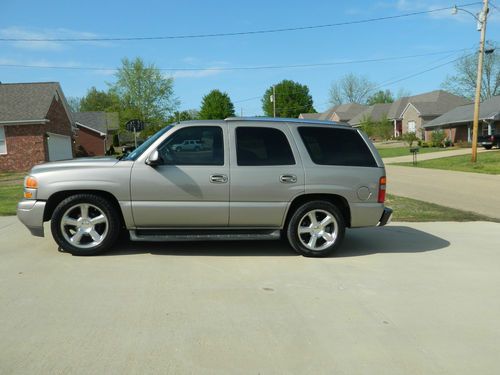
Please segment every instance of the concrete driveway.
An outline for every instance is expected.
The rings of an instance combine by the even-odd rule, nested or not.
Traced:
[[[259,374],[295,373],[301,374],[499,374],[498,350],[500,343],[500,236],[500,224],[483,222],[463,223],[396,223],[384,228],[349,230],[344,245],[335,258],[309,259],[294,255],[285,243],[269,242],[162,244],[123,244],[103,257],[76,257],[58,252],[51,238],[34,238],[12,217],[0,217],[0,374],[186,374]]]

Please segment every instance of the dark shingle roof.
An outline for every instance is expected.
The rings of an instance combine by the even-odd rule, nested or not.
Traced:
[[[61,89],[59,83],[55,82],[42,82],[38,83],[0,83],[0,122],[17,121],[28,121],[41,120],[45,119],[53,99],[56,94],[63,101],[63,105],[67,108],[67,104]]]
[[[322,114],[323,113],[300,113],[299,116],[299,118],[304,119],[319,119]]]
[[[331,107],[330,109],[320,115],[319,120],[332,120],[332,116],[336,113],[339,118],[339,121],[343,122],[347,122],[367,108],[367,106],[356,103],[348,103],[335,106]]]
[[[413,96],[402,98],[400,100],[395,111],[390,113],[391,117],[394,113],[394,118],[400,118],[409,103],[410,103],[420,112],[420,116],[424,117],[427,116],[435,116],[443,114],[454,108],[468,103],[468,100],[453,94],[447,92],[443,90],[435,90],[435,91]],[[405,105],[401,111],[401,106]]]
[[[382,120],[384,117],[388,117],[388,113],[393,103],[378,103],[368,107],[362,112],[352,118],[348,123],[352,125],[357,125],[361,123],[365,119],[369,118],[373,121],[377,122]]]
[[[113,112],[114,113],[100,112],[74,112],[73,115],[75,122],[79,124],[95,130],[101,133],[107,134],[109,130],[113,130],[118,129],[118,114]]]
[[[473,122],[474,104],[467,104],[455,108],[423,125],[426,128],[432,128],[452,124]],[[495,120],[500,120],[500,96],[495,96],[489,99],[488,99],[481,103],[479,116],[480,120],[490,119]]]

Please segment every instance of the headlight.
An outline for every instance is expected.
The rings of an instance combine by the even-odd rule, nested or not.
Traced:
[[[36,194],[38,186],[38,182],[36,178],[32,176],[27,176],[24,181],[24,198],[29,199],[36,199]]]

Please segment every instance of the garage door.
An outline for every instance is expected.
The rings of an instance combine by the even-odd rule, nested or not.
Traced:
[[[72,145],[70,137],[52,133],[47,133],[48,135],[47,141],[49,154],[49,161],[53,161],[69,159],[73,159],[72,150]]]

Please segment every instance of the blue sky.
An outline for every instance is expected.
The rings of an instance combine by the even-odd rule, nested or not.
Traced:
[[[379,62],[349,64],[319,67],[240,71],[225,71],[220,69],[235,67],[324,63],[414,55],[471,48],[478,44],[479,36],[474,19],[462,12],[454,16],[449,11],[370,23],[320,29],[267,34],[196,39],[70,43],[56,42],[30,43],[0,42],[0,64],[76,67],[116,68],[123,57],[133,58],[139,56],[161,68],[211,68],[199,71],[163,71],[175,78],[175,93],[181,103],[180,109],[199,108],[202,96],[215,88],[228,92],[239,115],[262,115],[260,99],[244,100],[261,96],[269,86],[284,79],[291,79],[309,86],[317,111],[323,111],[328,107],[329,89],[332,82],[350,72],[361,74],[378,83],[388,82],[452,60],[464,52],[453,52],[422,57]],[[394,15],[473,2],[403,0],[395,1],[334,1],[330,0],[288,1],[228,1],[224,0],[202,1],[60,1],[27,1],[3,1],[0,17],[0,38],[115,37],[173,35],[234,32],[324,24]],[[99,71],[0,67],[0,82],[60,81],[66,96],[83,96],[92,85],[104,90],[114,79],[112,71]],[[446,75],[453,72],[453,65],[449,64],[422,75],[383,87],[397,92],[401,87],[414,94],[439,88]],[[491,8],[486,38],[500,42],[500,12]],[[465,8],[474,13],[480,10],[481,4]],[[499,0],[493,4],[500,8]]]

